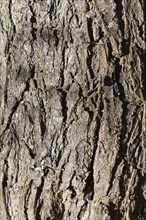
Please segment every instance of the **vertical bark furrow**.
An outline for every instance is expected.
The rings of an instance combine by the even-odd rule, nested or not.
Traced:
[[[5,158],[4,165],[4,169],[3,173],[4,171],[4,176],[2,182],[3,196],[2,200],[3,198],[3,204],[6,206],[4,207],[6,212],[8,220],[9,219],[11,219],[11,216],[9,210],[10,206],[9,208],[8,202],[9,198],[8,185],[7,180],[8,182],[8,162]]]
[[[92,18],[87,18],[87,24],[89,36],[90,42],[89,41],[88,51],[89,49],[87,60],[87,65],[90,75],[91,79],[94,79],[94,72],[92,68],[92,60],[93,52],[94,42],[95,44],[94,39],[93,32],[92,21],[93,23]]]
[[[123,20],[123,3],[121,0],[120,2],[117,0],[115,0],[116,6],[116,15],[118,19],[119,29],[121,30],[121,34],[123,38],[124,37],[124,33],[125,29],[124,31],[125,27],[124,29],[125,25],[125,24]]]
[[[28,212],[28,202],[31,191],[31,187],[33,180],[31,180],[28,186],[28,189],[26,189],[26,192],[24,196],[24,216],[26,219],[27,220],[29,219]]]
[[[41,179],[41,183],[39,187],[37,187],[37,190],[35,198],[34,207],[34,213],[36,213],[35,218],[39,220],[40,219],[41,219],[40,211],[42,207],[43,204],[42,203],[40,200],[41,195],[43,190],[44,182],[43,176]]]

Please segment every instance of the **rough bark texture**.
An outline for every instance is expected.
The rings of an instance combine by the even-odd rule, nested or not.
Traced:
[[[0,145],[1,149],[0,158],[0,220],[118,220],[146,220],[145,209],[146,188],[145,181],[146,109],[146,65],[145,42],[145,0],[25,0],[0,0],[0,106]]]

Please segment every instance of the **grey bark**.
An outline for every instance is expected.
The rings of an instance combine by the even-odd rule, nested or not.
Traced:
[[[146,190],[145,177],[146,115],[146,74],[145,35],[145,0],[87,0],[83,1],[75,0],[32,0],[28,1],[22,0],[0,0],[0,9],[0,114],[0,215],[0,220],[114,220],[146,220],[145,207]]]

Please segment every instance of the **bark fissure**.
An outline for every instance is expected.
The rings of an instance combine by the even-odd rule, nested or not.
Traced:
[[[21,96],[17,102],[16,100],[16,102],[12,108],[11,111],[10,115],[9,115],[6,127],[3,132],[1,136],[5,133],[6,130],[8,130],[11,124],[13,117],[13,116],[16,112],[20,104],[23,100],[24,95],[26,91],[29,91],[30,84],[30,80],[34,77],[35,69],[34,65],[31,70],[31,77],[27,80],[25,88],[22,93]]]
[[[116,4],[116,15],[118,19],[119,28],[121,31],[122,37],[124,37],[125,28],[125,24],[123,20],[123,5],[122,0],[119,2],[118,0],[114,0]]]
[[[26,220],[29,220],[28,209],[28,203],[31,192],[31,188],[32,186],[33,180],[31,180],[26,191],[24,198],[24,212]]]
[[[115,81],[117,84],[119,92],[119,97],[122,103],[122,107],[123,111],[121,118],[122,116],[122,122],[123,128],[122,126],[119,142],[119,150],[117,156],[116,161],[112,170],[111,174],[111,178],[109,183],[109,187],[107,192],[107,196],[108,195],[112,187],[114,179],[115,179],[115,175],[118,168],[122,161],[123,159],[124,161],[124,165],[126,162],[126,158],[125,158],[127,150],[127,145],[126,140],[127,140],[126,136],[127,132],[127,121],[128,107],[127,109],[128,101],[126,99],[125,93],[122,85],[120,81],[120,76],[122,67],[119,63],[119,59],[116,59],[115,64],[115,74],[114,72]],[[121,184],[123,183],[122,179],[121,181],[120,180]],[[124,194],[125,196],[124,192],[122,198],[124,198]],[[124,173],[124,169],[123,167],[123,171]],[[120,176],[124,176],[124,174]],[[122,187],[119,189],[123,189]]]
[[[41,210],[43,204],[42,203],[40,200],[41,195],[43,190],[44,182],[44,177],[41,178],[41,183],[39,187],[37,187],[37,190],[35,198],[34,207],[34,213],[36,213],[36,219],[41,220],[40,210]]]
[[[93,22],[92,18],[87,18],[87,24],[89,36],[90,42],[88,48],[89,52],[88,53],[87,62],[87,66],[92,80],[94,77],[94,72],[92,68],[92,56],[94,55],[93,51],[94,45],[94,38],[93,33],[92,22]]]

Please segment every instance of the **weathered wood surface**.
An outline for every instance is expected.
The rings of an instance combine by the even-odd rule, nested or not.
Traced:
[[[145,1],[139,0],[46,0],[0,0],[0,124],[0,220],[108,220],[146,220],[145,207],[146,190],[145,181],[146,109],[146,65],[145,42]]]

